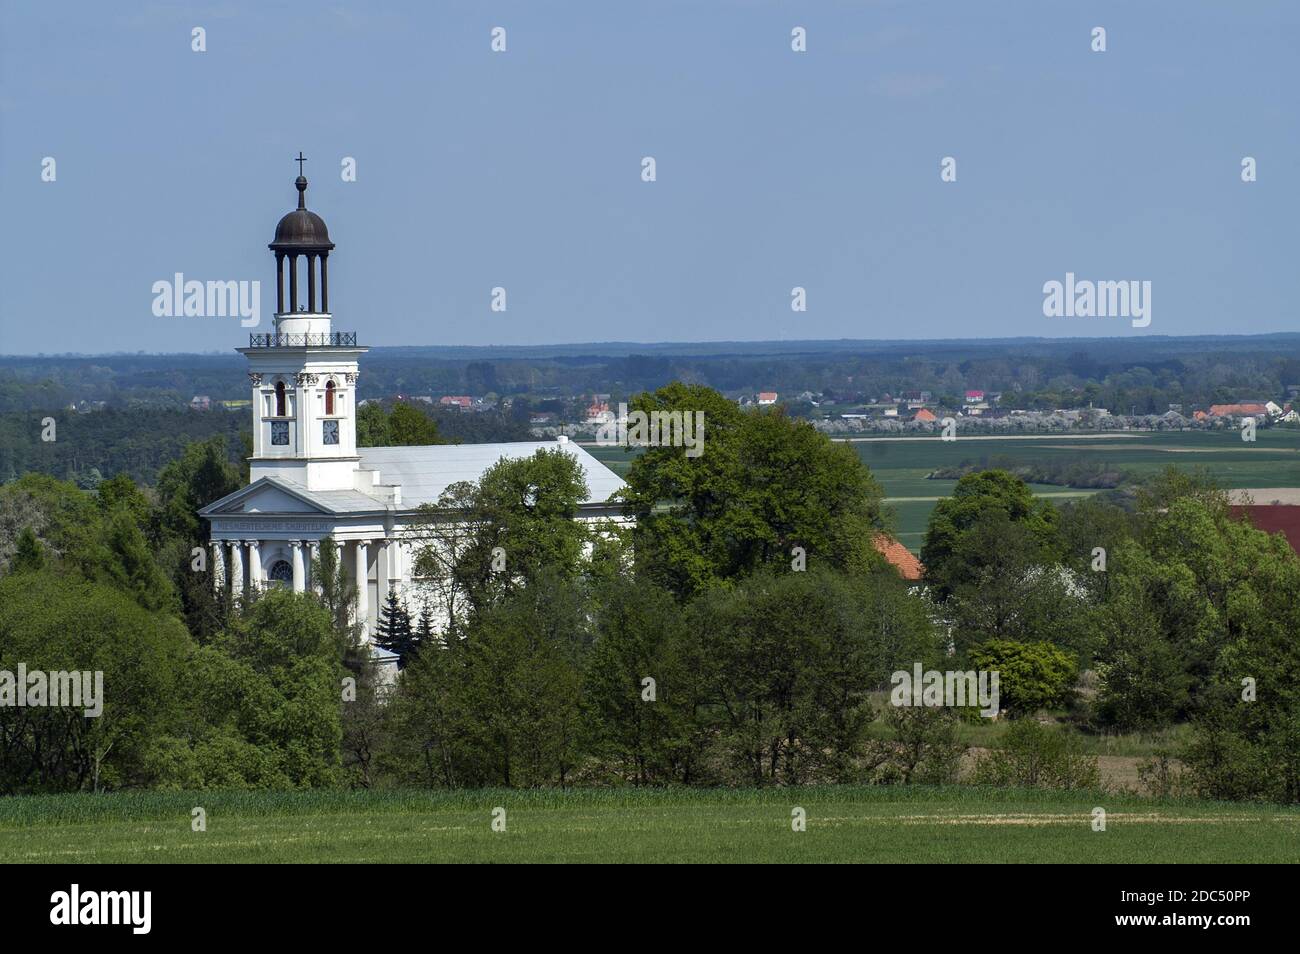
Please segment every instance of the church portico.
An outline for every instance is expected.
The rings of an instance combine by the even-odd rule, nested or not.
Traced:
[[[313,571],[319,564],[321,542],[330,534],[326,526],[315,538],[276,536],[286,525],[285,520],[266,519],[263,531],[253,538],[244,533],[249,521],[230,522],[213,521],[213,584],[216,591],[236,597],[246,596],[252,590],[278,585],[289,587],[294,592],[321,592],[320,581],[314,578]],[[335,537],[336,561],[346,581],[357,586],[356,617],[361,623],[366,636],[372,633],[378,610],[391,587],[401,592],[409,581],[403,578],[402,541],[373,532],[353,539],[342,529]],[[229,533],[239,534],[233,539],[223,536]],[[356,585],[362,579],[366,585]]]

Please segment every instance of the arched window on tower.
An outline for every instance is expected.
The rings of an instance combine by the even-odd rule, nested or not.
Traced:
[[[325,389],[325,411],[326,415],[333,415],[335,412],[335,394],[336,386],[334,380],[327,381]]]
[[[283,381],[277,381],[275,388],[275,416],[286,417],[286,401],[285,386]]]

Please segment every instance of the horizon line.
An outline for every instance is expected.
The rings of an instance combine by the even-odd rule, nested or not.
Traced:
[[[1237,340],[1279,338],[1300,338],[1300,332],[1275,331],[1258,333],[1173,335],[1165,334],[1122,335],[1077,337],[1019,336],[913,338],[816,338],[766,339],[712,339],[692,341],[607,341],[563,342],[552,344],[493,344],[489,345],[433,344],[369,345],[370,350],[433,349],[470,351],[611,348],[648,348],[655,349],[680,347],[773,346],[784,348],[806,345],[881,346],[1019,343],[1100,343],[1154,340],[1166,341]],[[195,351],[37,352],[0,353],[0,360],[19,358],[100,358],[123,357],[218,356],[238,353],[234,347],[227,350]]]

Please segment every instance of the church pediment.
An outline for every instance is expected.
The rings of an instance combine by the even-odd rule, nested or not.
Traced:
[[[327,515],[332,514],[333,510],[313,500],[308,492],[298,490],[272,478],[261,478],[248,486],[217,501],[200,511],[201,516],[210,517],[246,514],[298,514]]]

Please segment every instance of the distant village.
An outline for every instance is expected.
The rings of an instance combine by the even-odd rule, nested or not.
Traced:
[[[1244,420],[1251,417],[1259,427],[1300,423],[1300,385],[1288,385],[1285,395],[1202,407],[1169,406],[1165,413],[1141,414],[1094,406],[1038,410],[1009,407],[1002,394],[975,389],[965,390],[960,403],[940,401],[929,390],[907,390],[844,401],[833,394],[808,391],[783,396],[776,391],[730,392],[726,395],[742,407],[783,406],[790,414],[807,419],[820,431],[831,434],[934,432],[942,428],[945,419],[951,418],[961,430],[988,432],[1050,432],[1068,430],[1180,430],[1239,428]],[[548,393],[524,400],[523,413],[535,436],[594,436],[596,429],[617,419],[618,406],[608,393],[592,393],[570,398]],[[462,413],[513,412],[518,398],[483,395],[395,395],[391,398]],[[205,411],[218,407],[236,411],[249,403],[245,400],[214,401],[205,395],[195,395],[189,403],[191,410]],[[90,402],[82,402],[71,411],[94,410]]]
[[[1001,393],[967,389],[959,402],[940,400],[928,390],[907,390],[844,400],[832,394],[808,391],[783,396],[776,391],[726,392],[740,407],[783,407],[788,413],[808,420],[816,429],[831,435],[931,433],[942,429],[945,419],[952,419],[959,430],[986,433],[1022,433],[1070,431],[1171,430],[1239,429],[1247,418],[1259,426],[1300,425],[1300,385],[1287,385],[1284,394],[1229,403],[1198,406],[1171,405],[1162,413],[1139,413],[1095,406],[1034,410],[1014,407]],[[535,437],[594,437],[598,428],[617,419],[619,404],[608,392],[565,397],[554,389],[520,398],[495,395],[393,395],[389,398],[447,411],[471,414],[498,411],[528,425]],[[187,404],[192,411],[244,410],[249,400],[215,400],[206,395],[195,395]],[[102,409],[104,401],[77,401],[67,409],[82,413]]]
[[[1067,430],[1180,430],[1239,428],[1246,418],[1253,418],[1257,426],[1300,423],[1300,385],[1288,386],[1285,396],[1198,407],[1171,406],[1161,414],[1122,413],[1112,409],[1090,406],[1038,411],[1006,406],[1000,393],[966,389],[960,403],[945,404],[927,390],[912,390],[844,403],[824,394],[809,391],[783,396],[774,390],[726,394],[742,407],[782,406],[792,415],[805,418],[818,429],[829,434],[933,432],[941,429],[945,419],[952,418],[960,429],[987,432],[1049,432]],[[580,406],[568,414],[547,412],[531,415],[529,422],[538,436],[566,435],[581,438],[617,417],[618,408],[606,394],[586,395]]]

